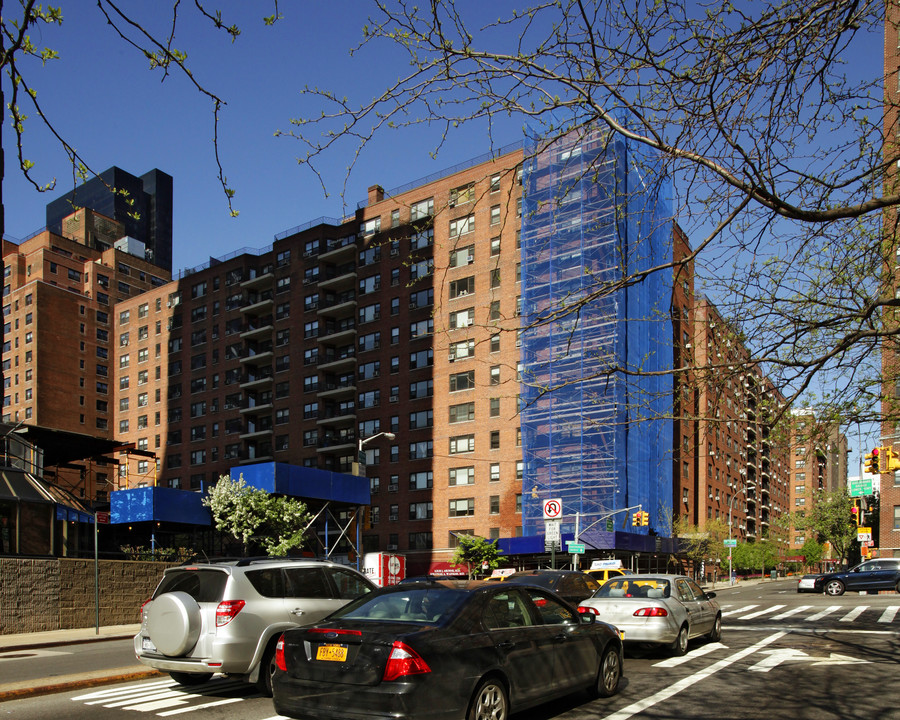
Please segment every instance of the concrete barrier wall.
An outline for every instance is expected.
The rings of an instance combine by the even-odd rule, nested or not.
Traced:
[[[96,621],[95,594],[95,565],[93,560],[63,558],[37,559],[0,558],[0,635],[93,627]],[[100,626],[132,624],[140,621],[139,611],[143,602],[150,597],[165,569],[175,563],[132,561],[100,560],[99,567]]]

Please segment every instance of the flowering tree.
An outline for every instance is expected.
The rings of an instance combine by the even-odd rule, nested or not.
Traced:
[[[496,568],[499,562],[498,557],[501,552],[496,543],[481,537],[461,534],[458,538],[459,543],[452,559],[453,563],[466,565],[468,570],[468,577],[472,578],[473,568],[477,571],[484,568],[486,562],[488,571]]]
[[[272,495],[263,490],[248,486],[242,475],[236,480],[224,474],[201,502],[209,508],[216,528],[240,540],[247,556],[251,541],[257,543],[270,555],[285,555],[290,550],[302,546],[304,535],[311,518],[304,503],[295,499]]]

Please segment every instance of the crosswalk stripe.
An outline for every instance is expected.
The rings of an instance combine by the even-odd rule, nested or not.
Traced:
[[[163,687],[174,687],[175,683],[170,679],[138,685],[130,685],[97,691],[71,698],[74,701],[96,699],[94,698],[114,697],[136,692],[142,692]]]
[[[830,606],[819,612],[806,618],[805,617],[805,621],[814,621],[819,620],[836,611],[842,608],[839,606]]]
[[[758,606],[756,604],[752,604],[747,606],[726,612],[723,612],[723,615],[729,616],[731,615],[745,612]]]
[[[852,610],[844,616],[839,619],[840,622],[850,622],[854,620],[866,610],[868,609],[868,606],[858,606]]]
[[[783,619],[799,613],[809,609],[813,606],[803,605],[783,612],[776,615],[771,618],[773,620]]]
[[[223,699],[185,708],[181,708],[158,713],[158,716],[165,717],[208,708],[242,701],[244,698],[228,698]]]
[[[764,608],[748,615],[745,615],[738,619],[743,621],[761,616],[780,609],[786,606],[782,604],[778,604],[767,608]]]
[[[883,623],[888,623],[892,622],[900,609],[900,606],[888,606],[884,611],[878,622]]]
[[[727,649],[727,646],[719,642],[715,642],[700,646],[692,650],[684,656],[676,657],[672,657],[662,661],[652,664],[656,667],[670,668],[685,663],[709,653],[719,649]]]

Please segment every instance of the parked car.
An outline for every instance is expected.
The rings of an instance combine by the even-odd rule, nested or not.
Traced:
[[[608,568],[604,569],[590,569],[583,571],[601,584],[614,577],[620,577],[624,575],[634,575],[632,571],[625,569]]]
[[[134,649],[138,660],[147,666],[169,673],[176,682],[189,686],[201,684],[217,672],[237,676],[257,685],[263,694],[270,695],[276,642],[284,630],[317,621],[356,598],[375,589],[374,584],[355,570],[336,563],[311,559],[244,558],[186,565],[167,569],[152,596],[142,607],[140,632],[134,637]]]
[[[841,596],[845,591],[894,590],[900,593],[900,558],[881,558],[866,561],[846,571],[822,574],[815,581],[815,592],[821,592],[833,596]]]
[[[581,571],[561,570],[532,570],[515,572],[507,576],[506,582],[525,583],[550,589],[567,601],[577,606],[579,602],[593,595],[601,585],[597,580]]]
[[[624,643],[654,644],[667,647],[673,655],[685,655],[690,639],[704,636],[713,641],[719,641],[722,633],[722,614],[713,592],[705,592],[690,578],[678,575],[663,574],[659,575],[630,575],[608,580],[592,597],[580,603],[579,612],[594,614],[599,618],[616,626],[623,635]]]
[[[821,575],[821,573],[814,573],[810,574],[805,574],[798,580],[797,593],[812,592],[818,592],[815,587],[815,582]]]
[[[387,587],[356,600],[315,625],[285,632],[277,647],[273,684],[275,712],[283,716],[313,720],[360,718],[451,720],[506,720],[511,713],[587,688],[594,696],[610,697],[617,691],[623,668],[622,644],[616,629],[592,616],[581,616],[576,608],[544,588],[507,583],[445,580]]]

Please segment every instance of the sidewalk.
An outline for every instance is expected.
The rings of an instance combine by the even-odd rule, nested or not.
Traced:
[[[158,672],[135,661],[133,665],[54,677],[41,680],[32,680],[10,683],[0,683],[0,702],[71,690],[146,678],[159,675]],[[0,658],[4,654],[89,642],[98,642],[131,638],[138,632],[140,624],[114,626],[103,626],[99,628],[89,628],[5,635],[0,635]]]

